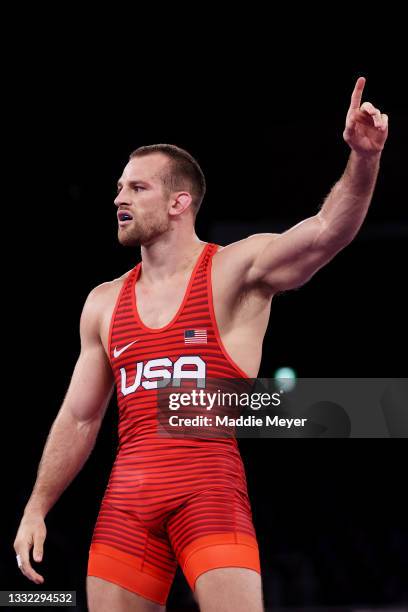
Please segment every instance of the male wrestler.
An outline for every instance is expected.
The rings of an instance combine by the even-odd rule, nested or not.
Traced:
[[[121,277],[93,288],[85,303],[80,322],[81,350],[64,402],[51,429],[31,497],[28,501],[14,544],[20,570],[32,581],[41,585],[45,579],[30,565],[30,549],[36,562],[41,561],[46,533],[44,517],[84,464],[92,449],[113,389],[117,385],[119,413],[119,448],[96,524],[89,553],[87,588],[89,610],[163,610],[178,562],[203,612],[257,612],[263,609],[259,556],[246,487],[245,474],[236,444],[229,440],[194,440],[159,437],[156,432],[155,390],[159,381],[187,377],[256,377],[260,363],[262,341],[268,322],[272,297],[278,292],[301,286],[353,239],[367,214],[378,172],[381,153],[388,134],[388,117],[368,102],[360,104],[365,81],[361,76],[354,87],[343,136],[352,150],[344,174],[334,186],[318,213],[283,233],[254,235],[223,248],[199,240],[194,231],[195,218],[205,192],[205,179],[197,162],[185,151],[169,144],[141,147],[131,155],[119,181],[116,200],[119,242],[126,246],[141,246],[141,262]]]

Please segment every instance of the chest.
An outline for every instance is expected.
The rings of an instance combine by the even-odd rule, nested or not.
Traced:
[[[134,287],[135,297],[135,306],[140,319],[143,325],[153,329],[157,329],[165,327],[173,322],[181,312],[188,298],[188,278],[175,279],[171,282],[161,283],[154,287],[146,287],[139,283]]]

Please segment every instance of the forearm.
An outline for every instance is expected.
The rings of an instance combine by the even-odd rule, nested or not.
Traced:
[[[88,457],[93,447],[102,421],[96,418],[88,421],[79,421],[68,411],[61,410],[56,419],[50,431],[39,466],[36,481],[25,511],[28,512],[33,510],[45,516],[66,488],[82,468]]]
[[[368,156],[359,155],[352,151],[349,158],[344,174],[334,186],[318,214],[323,223],[324,231],[321,238],[340,245],[346,245],[353,239],[359,230],[366,216],[373,194],[378,174],[380,162],[380,154]]]

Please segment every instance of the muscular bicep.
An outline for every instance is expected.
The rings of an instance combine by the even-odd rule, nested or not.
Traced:
[[[337,248],[336,242],[329,236],[324,222],[318,214],[297,224],[282,234],[275,234],[267,241],[260,242],[259,247],[255,252],[248,270],[247,281],[249,285],[261,283],[268,287],[274,292],[291,289],[300,286],[309,280],[315,272],[331,260],[340,248]]]
[[[80,326],[81,348],[61,410],[69,414],[77,420],[82,422],[96,420],[102,420],[113,391],[114,385],[113,375],[109,361],[101,341],[99,332],[100,310],[100,296],[96,287],[89,295],[86,301],[81,315]]]

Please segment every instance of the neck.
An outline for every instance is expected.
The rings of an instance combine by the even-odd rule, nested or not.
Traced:
[[[177,274],[180,274],[194,266],[194,263],[204,247],[205,243],[199,239],[194,230],[194,229],[182,236],[179,232],[174,231],[170,231],[160,237],[148,245],[142,245],[141,250],[141,255],[143,264],[142,269],[143,280],[149,283],[152,282],[163,281]]]

